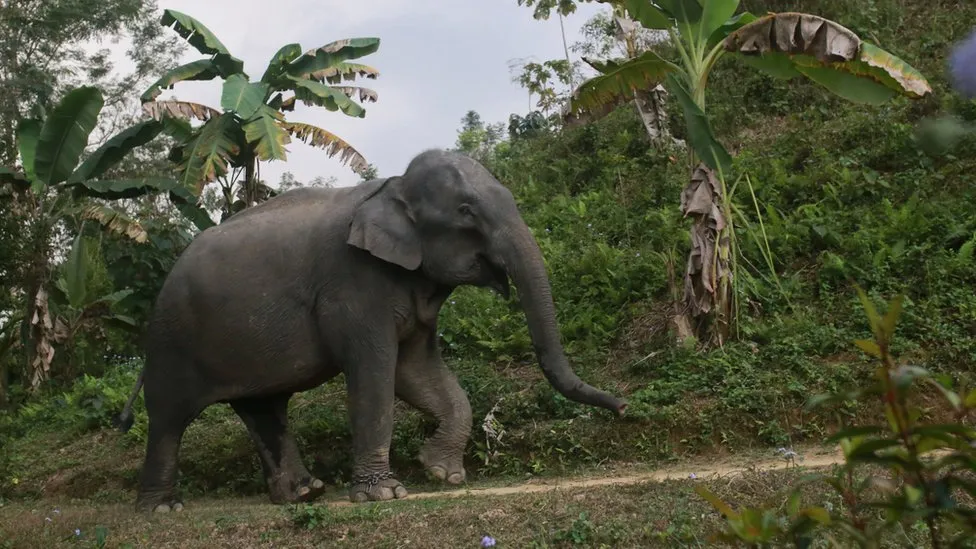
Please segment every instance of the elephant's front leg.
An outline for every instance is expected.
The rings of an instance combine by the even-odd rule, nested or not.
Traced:
[[[397,351],[396,339],[394,330],[383,331],[365,327],[357,328],[347,324],[344,328],[353,328],[342,334],[341,351],[348,393],[348,404],[353,443],[354,459],[353,474],[350,491],[350,498],[354,503],[407,497],[407,490],[392,474],[389,465],[389,455],[393,425],[394,395],[394,381]]]
[[[401,343],[396,378],[396,395],[412,406],[436,419],[439,423],[433,435],[427,440],[418,457],[421,462],[433,476],[453,484],[461,484],[465,479],[466,475],[463,465],[463,454],[470,435],[472,423],[472,411],[467,397],[454,375],[444,364],[437,345],[435,331],[420,332],[414,338]]]

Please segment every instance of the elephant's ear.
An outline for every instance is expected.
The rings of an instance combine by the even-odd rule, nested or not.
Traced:
[[[351,222],[347,243],[351,245],[367,251],[377,258],[396,264],[409,270],[415,270],[420,266],[422,258],[420,241],[405,203],[400,192],[400,178],[392,177],[387,180],[357,208]]]

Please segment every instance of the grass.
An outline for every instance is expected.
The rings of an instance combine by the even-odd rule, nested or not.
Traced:
[[[777,371],[763,371],[753,359],[766,353],[788,356],[793,350],[774,343],[756,351],[740,343],[704,356],[680,349],[665,349],[648,359],[643,345],[616,353],[617,366],[586,369],[598,385],[626,394],[632,405],[623,419],[570,402],[554,393],[534,365],[499,365],[481,361],[451,361],[472,401],[475,420],[465,458],[470,480],[482,485],[580,474],[591,475],[633,463],[654,468],[705,454],[714,459],[772,447],[817,443],[837,426],[838,418],[826,412],[810,413],[793,404],[810,394],[831,390],[839,372],[853,380],[869,375],[869,364],[849,352],[806,360],[784,358],[784,365],[794,365],[785,387],[771,390],[784,379]],[[129,501],[136,486],[145,446],[145,415],[140,405],[135,428],[125,435],[107,426],[116,404],[102,404],[98,416],[79,395],[126,394],[136,370],[126,367],[102,379],[109,385],[100,393],[81,380],[65,397],[51,398],[20,416],[15,431],[0,448],[0,494],[10,501],[73,498],[108,504]],[[266,490],[257,454],[242,422],[226,404],[210,406],[186,432],[181,450],[180,488],[188,498],[261,496]],[[290,408],[291,425],[310,471],[338,491],[349,478],[352,455],[342,379],[294,396]],[[410,489],[434,489],[415,457],[435,423],[398,402],[391,455],[392,468]],[[492,440],[490,453],[481,421],[496,404],[496,429],[503,432],[500,441]],[[878,410],[862,403],[852,403],[839,409],[843,416],[867,417]],[[66,416],[65,410],[85,412]]]
[[[186,512],[152,516],[134,513],[130,503],[97,503],[60,498],[6,504],[0,508],[2,547],[95,547],[97,530],[105,536],[105,547],[211,547],[215,546],[234,547],[476,547],[485,534],[497,539],[499,547],[712,547],[711,536],[721,524],[721,517],[693,491],[699,481],[735,506],[765,504],[784,505],[788,489],[809,471],[794,467],[776,470],[751,469],[739,474],[700,476],[695,481],[678,479],[621,486],[574,488],[499,496],[463,496],[451,498],[428,498],[360,505],[324,505],[274,506],[261,496],[199,499],[189,502]],[[807,497],[841,508],[841,501],[826,492],[806,493]],[[755,459],[754,454],[740,457],[739,464]],[[920,534],[909,531],[903,534],[913,540]]]

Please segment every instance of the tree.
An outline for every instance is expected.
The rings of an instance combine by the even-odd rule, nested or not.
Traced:
[[[499,123],[486,126],[477,112],[472,110],[467,112],[461,120],[461,128],[458,132],[455,149],[468,155],[483,163],[487,162],[496,146],[501,140],[504,133],[504,124]]]
[[[321,176],[317,176],[310,181],[306,183],[297,180],[291,172],[285,172],[280,176],[277,193],[280,193],[297,188],[312,187],[333,188],[337,182],[337,178],[333,177],[326,178]]]
[[[71,88],[92,84],[103,92],[104,106],[88,141],[91,146],[99,145],[135,122],[141,114],[137,97],[132,96],[131,90],[141,88],[175,65],[185,46],[178,38],[164,36],[164,30],[158,24],[156,0],[65,0],[41,2],[34,0],[0,0],[0,85],[0,166],[11,167],[18,163],[17,129],[23,119],[42,119]],[[4,405],[7,383],[5,367],[13,364],[13,353],[22,351],[20,332],[25,277],[32,272],[27,235],[35,214],[30,195],[15,192],[11,185],[0,183],[0,406]],[[164,137],[133,151],[104,174],[102,178],[131,179],[150,174],[165,160]],[[104,41],[122,45],[130,67],[120,71],[105,48],[93,50],[91,46]],[[137,201],[149,198],[115,201],[115,210],[131,212],[141,206]],[[156,198],[153,202],[159,210],[170,210],[167,201]]]
[[[529,138],[536,136],[542,132],[549,131],[553,126],[551,118],[544,116],[540,111],[531,111],[524,117],[514,113],[510,115],[508,129],[510,139]]]
[[[667,33],[659,30],[646,29],[634,23],[626,17],[621,17],[618,6],[609,12],[599,12],[595,14],[581,26],[580,33],[583,39],[572,44],[570,50],[584,57],[595,58],[603,58],[620,57],[629,58],[634,56],[636,52],[642,52],[660,44],[668,39]]]
[[[97,143],[134,122],[139,112],[130,91],[143,85],[174,65],[185,46],[177,39],[165,37],[156,21],[156,0],[75,0],[65,1],[5,0],[0,4],[0,64],[0,165],[12,165],[16,158],[16,126],[21,119],[42,116],[66,90],[83,85],[94,85],[104,91],[106,111],[99,121],[103,127],[93,135],[92,142]],[[121,74],[114,70],[108,49],[89,51],[91,43],[103,40],[131,42],[125,53],[133,68],[127,73]]]
[[[614,5],[610,13],[598,13],[585,24],[581,31],[586,40],[573,44],[573,50],[588,58],[601,57],[606,58],[617,52],[619,57],[629,59],[634,58],[669,39],[665,31],[645,29],[627,17],[623,5]],[[666,106],[667,90],[660,83],[652,89],[635,89],[632,102],[643,123],[645,129],[651,142],[656,145],[666,147],[674,145],[680,147],[685,144],[681,141],[673,138],[667,123]],[[574,118],[571,122],[580,122],[580,118]]]
[[[634,100],[635,93],[664,83],[677,98],[685,114],[687,134],[693,153],[689,155],[690,181],[681,194],[681,211],[695,220],[691,233],[692,249],[686,266],[684,305],[699,338],[720,344],[730,336],[735,314],[734,274],[736,267],[734,212],[726,181],[731,176],[732,158],[715,136],[705,112],[705,91],[712,68],[727,52],[737,55],[747,64],[778,78],[791,79],[802,75],[844,99],[875,106],[900,95],[915,99],[931,93],[931,88],[924,77],[904,61],[877,46],[864,40],[839,24],[814,15],[797,13],[772,13],[759,17],[747,12],[737,13],[739,0],[595,0],[613,5],[645,28],[666,31],[678,59],[670,60],[651,50],[629,59],[600,62],[584,58],[600,75],[581,84],[574,92],[566,117],[577,122],[595,120],[622,103]],[[553,8],[569,14],[576,8],[572,0],[519,0],[519,4],[536,5],[535,17],[545,18]],[[687,323],[679,320],[679,329],[688,337]]]
[[[181,184],[199,196],[207,183],[219,180],[230,214],[255,204],[272,195],[260,179],[260,161],[286,160],[286,146],[293,137],[325,151],[360,173],[367,165],[365,158],[348,143],[323,128],[286,120],[284,113],[294,110],[297,101],[360,118],[365,116],[365,109],[356,102],[377,101],[377,92],[363,87],[335,85],[359,77],[375,79],[379,72],[370,66],[348,62],[378,51],[379,38],[357,38],[340,40],[303,53],[298,43],[285,45],[274,55],[259,81],[251,81],[241,60],[235,58],[211,31],[194,18],[173,10],[165,10],[161,20],[163,26],[171,27],[192,46],[208,57],[180,66],[165,74],[142,95],[144,109],[155,119],[166,123],[167,133],[179,141],[170,158],[179,165]],[[221,110],[200,104],[174,100],[158,100],[162,90],[186,80],[212,80],[219,77],[223,80]],[[203,121],[202,125],[192,128],[190,120]]]
[[[26,221],[21,232],[27,259],[26,271],[16,278],[21,286],[15,290],[24,303],[21,321],[27,352],[26,379],[30,389],[37,389],[49,376],[55,343],[64,339],[65,333],[50,313],[48,300],[54,254],[58,240],[81,220],[94,220],[109,231],[123,235],[138,242],[144,242],[148,235],[140,223],[105,203],[86,199],[114,199],[134,197],[152,193],[167,192],[188,208],[193,208],[186,200],[193,197],[176,180],[163,178],[111,179],[101,178],[130,152],[156,138],[164,128],[158,121],[146,121],[133,125],[108,139],[79,164],[104,105],[104,97],[98,88],[87,86],[69,91],[45,119],[25,119],[16,127],[20,166],[0,167],[0,196],[12,203]]]
[[[360,174],[360,183],[369,181],[374,179],[379,178],[379,174],[378,170],[374,164],[370,163]]]
[[[568,99],[571,85],[578,70],[578,66],[570,63],[566,60],[549,60],[541,63],[533,62],[524,62],[520,60],[509,64],[510,71],[514,74],[512,80],[528,91],[530,104],[534,96],[539,98],[535,105],[547,115]]]

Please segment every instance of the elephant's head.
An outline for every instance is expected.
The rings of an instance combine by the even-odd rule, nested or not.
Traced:
[[[626,402],[585,383],[572,371],[562,349],[550,287],[541,251],[518,211],[513,195],[478,162],[462,154],[435,150],[422,153],[411,162],[403,176],[391,177],[359,206],[351,223],[348,243],[365,250],[378,258],[410,270],[421,270],[429,278],[450,288],[465,284],[492,287],[507,296],[510,279],[514,282],[527,318],[534,347],[542,369],[551,385],[567,398],[581,403],[607,408],[622,416]]]

